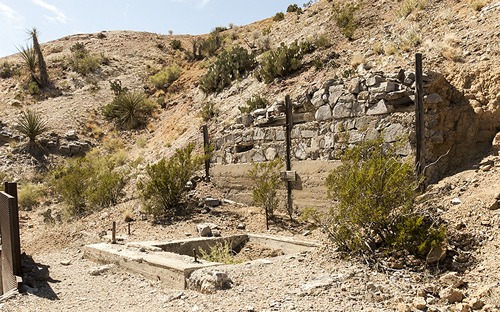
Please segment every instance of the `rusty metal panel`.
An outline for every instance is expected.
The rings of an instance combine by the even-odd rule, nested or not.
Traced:
[[[14,274],[13,259],[12,229],[11,225],[13,222],[11,212],[15,209],[17,209],[16,198],[4,192],[0,192],[0,221],[1,225],[0,227],[2,239],[1,265],[2,283],[2,291],[4,293],[17,288],[17,280]]]
[[[9,182],[5,182],[5,192],[11,196],[15,198],[15,203],[10,206],[10,228],[12,247],[13,274],[18,276],[22,276],[21,259],[20,241],[19,220],[19,216],[18,205],[17,198],[18,200],[17,187],[17,183]]]

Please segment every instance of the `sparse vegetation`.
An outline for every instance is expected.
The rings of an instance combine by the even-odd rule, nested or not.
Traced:
[[[34,208],[40,204],[40,201],[44,194],[44,187],[40,184],[26,183],[22,184],[18,192],[18,200],[19,208],[26,211],[30,211]]]
[[[278,14],[277,12],[273,18],[273,21],[278,22],[284,20],[285,17],[283,12],[278,12]]]
[[[182,70],[180,66],[176,64],[173,64],[153,75],[149,77],[149,81],[154,85],[156,89],[165,89],[169,87],[173,82],[179,78],[182,72]]]
[[[431,219],[418,211],[414,208],[415,192],[418,182],[414,174],[412,165],[398,158],[394,147],[387,146],[380,140],[365,142],[356,147],[346,151],[342,159],[342,165],[330,172],[327,181],[328,195],[334,200],[335,204],[326,215],[321,216],[321,223],[331,239],[342,250],[355,252],[372,251],[379,248],[391,250],[405,250],[424,259],[432,248],[442,243],[445,238],[445,230],[437,225]]]
[[[126,182],[127,171],[120,167],[124,165],[125,159],[124,154],[118,153],[106,154],[104,150],[95,149],[83,157],[68,160],[66,164],[52,171],[49,179],[49,183],[62,198],[66,205],[66,211],[69,216],[81,216],[97,210],[117,203],[122,194],[123,188]]]
[[[301,8],[296,4],[292,4],[287,7],[287,13],[289,13],[294,12],[298,14],[302,14],[302,8]]]
[[[358,26],[358,23],[356,19],[355,14],[360,8],[359,4],[351,2],[348,2],[343,4],[335,3],[333,7],[333,11],[334,17],[336,24],[342,31],[343,35],[349,39],[353,38],[354,33]]]
[[[242,106],[238,107],[241,113],[249,113],[259,108],[265,108],[269,105],[269,101],[265,98],[260,96],[259,94],[256,94],[249,98],[246,103],[246,106]]]
[[[400,3],[400,5],[395,11],[396,16],[400,18],[405,18],[409,16],[412,12],[418,9],[421,10],[425,8],[427,4],[428,0],[404,0],[404,1]]]
[[[200,156],[193,155],[194,145],[189,143],[185,148],[177,149],[173,157],[167,160],[163,158],[157,163],[152,165],[148,165],[146,169],[146,179],[138,182],[138,188],[142,197],[145,211],[157,217],[165,214],[172,215],[183,213],[185,210],[183,205],[181,205],[183,195],[186,193],[186,185],[196,170],[198,170],[204,158]]]
[[[104,106],[103,111],[104,116],[115,121],[119,127],[128,130],[137,128],[146,124],[147,120],[154,110],[154,104],[146,98],[145,94],[135,91],[130,92],[124,92],[116,96],[110,104]]]
[[[123,93],[128,92],[128,88],[126,87],[122,87],[122,83],[119,79],[115,79],[114,81],[109,80],[110,88],[113,92],[115,96],[117,96]]]
[[[37,63],[36,54],[34,50],[31,46],[27,45],[26,47],[19,47],[18,50],[23,61],[24,66],[29,73],[30,74],[31,82],[35,82],[38,86],[40,84],[39,80],[36,74]]]
[[[0,67],[0,78],[4,79],[12,77],[14,73],[14,70],[13,70],[11,65],[7,62],[3,62],[1,66]]]
[[[218,115],[218,111],[215,107],[215,105],[213,102],[209,101],[202,105],[200,114],[202,118],[205,122],[210,120],[216,116]]]
[[[218,242],[213,246],[211,246],[209,252],[202,249],[200,251],[201,258],[207,261],[211,262],[215,262],[227,264],[236,264],[242,262],[235,259],[235,254],[228,242]]]
[[[481,11],[483,7],[485,7],[487,5],[488,1],[486,0],[471,0],[470,6],[476,11]]]
[[[102,58],[96,55],[89,53],[84,44],[80,42],[76,42],[70,49],[72,53],[72,56],[70,60],[70,64],[73,70],[81,75],[85,76],[98,70],[102,62]]]
[[[253,69],[256,64],[254,56],[245,49],[239,46],[227,51],[224,51],[218,56],[216,61],[209,67],[207,71],[200,79],[200,89],[207,94],[220,92],[231,84],[233,80],[241,78],[251,70]]]
[[[266,216],[272,218],[279,204],[278,190],[282,184],[280,176],[280,171],[283,166],[281,159],[278,158],[272,161],[259,163],[255,163],[248,173],[248,177],[254,182],[254,186],[252,194],[253,200],[255,204],[263,207],[266,212]]]
[[[181,41],[177,39],[175,39],[170,42],[170,47],[174,50],[183,50]]]
[[[36,55],[39,74],[40,75],[38,81],[40,87],[43,88],[48,87],[50,84],[48,73],[46,65],[40,45],[38,41],[38,32],[36,28],[33,28],[28,32],[33,42],[33,49]]]

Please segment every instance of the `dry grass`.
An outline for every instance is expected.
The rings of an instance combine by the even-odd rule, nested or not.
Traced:
[[[395,13],[398,18],[404,18],[408,17],[411,13],[417,10],[420,10],[425,9],[428,3],[428,0],[405,0],[395,9]]]
[[[391,43],[387,43],[384,47],[384,53],[387,55],[395,55],[397,53],[398,49],[395,43],[389,42]]]
[[[463,54],[462,50],[459,46],[460,40],[455,33],[448,33],[444,35],[443,43],[440,48],[441,48],[441,55],[448,60],[455,62],[459,62],[463,61]]]
[[[488,4],[488,0],[473,0],[470,2],[470,6],[476,11],[479,11]]]
[[[358,53],[354,53],[353,55],[350,63],[353,68],[355,68],[359,65],[365,62],[366,60],[365,56],[363,54],[356,52]]]

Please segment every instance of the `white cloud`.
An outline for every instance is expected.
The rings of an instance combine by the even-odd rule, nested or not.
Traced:
[[[32,3],[41,7],[55,14],[55,17],[51,18],[60,22],[61,23],[66,24],[67,22],[67,17],[62,10],[53,5],[46,2],[42,0],[32,0]]]
[[[2,2],[0,2],[0,15],[2,15],[6,17],[7,21],[15,27],[22,27],[22,24],[25,18],[16,11],[7,5]]]

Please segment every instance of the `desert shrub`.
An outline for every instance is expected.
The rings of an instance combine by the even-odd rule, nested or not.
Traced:
[[[152,113],[154,109],[154,104],[146,98],[145,94],[138,92],[125,92],[116,96],[110,104],[104,106],[103,111],[104,116],[115,121],[120,128],[131,130],[129,129],[134,129],[145,124],[148,118]]]
[[[418,9],[423,9],[426,7],[428,0],[404,0],[404,1],[400,3],[400,5],[395,11],[396,16],[400,18],[405,18],[411,14],[414,11]]]
[[[486,0],[472,0],[470,3],[471,7],[476,11],[481,11],[483,7],[485,7],[487,5],[488,1]]]
[[[208,252],[202,249],[200,251],[201,258],[207,261],[211,262],[215,262],[227,264],[236,264],[242,262],[235,259],[235,252],[231,248],[230,244],[227,242],[218,242],[213,246],[211,246]]]
[[[347,150],[342,157],[342,165],[330,172],[327,178],[327,186],[328,194],[336,204],[323,220],[328,220],[325,227],[329,236],[338,247],[345,251],[362,251],[373,250],[380,247],[389,249],[406,250],[416,255],[424,257],[429,253],[430,249],[444,240],[445,232],[443,228],[435,226],[430,219],[414,209],[414,203],[418,181],[415,177],[412,164],[399,159],[395,151],[396,147],[387,146],[380,140],[365,142],[354,148]]]
[[[237,46],[230,50],[224,51],[218,55],[217,60],[209,67],[207,71],[200,79],[200,88],[205,94],[219,92],[230,85],[233,80],[241,78],[248,72],[253,69],[256,63],[254,55],[247,52],[247,50],[239,46]]]
[[[83,43],[77,42],[70,49],[72,55],[69,63],[73,71],[74,71],[84,76],[97,71],[101,64],[102,60],[99,56],[92,54],[88,51]]]
[[[200,114],[203,120],[204,121],[208,121],[215,117],[218,113],[218,111],[213,102],[209,101],[202,105]]]
[[[9,78],[13,76],[14,72],[11,65],[7,62],[3,62],[1,66],[0,67],[0,78],[4,79]]]
[[[169,87],[172,83],[180,77],[182,70],[180,66],[176,64],[173,64],[153,75],[149,77],[149,81],[154,85],[156,89],[165,89]]]
[[[174,50],[182,50],[182,44],[180,40],[176,39],[175,39],[170,42],[170,47]]]
[[[280,171],[283,166],[281,159],[280,158],[268,162],[254,163],[247,176],[254,182],[254,185],[252,195],[254,203],[263,207],[269,217],[272,217],[279,204],[278,190],[282,184],[280,176]]]
[[[287,13],[296,12],[297,14],[301,14],[302,13],[302,9],[296,4],[292,4],[287,7]]]
[[[278,14],[277,12],[273,18],[273,21],[278,22],[284,20],[285,17],[283,12],[278,12]]]
[[[356,21],[355,14],[358,9],[359,11],[359,5],[355,3],[350,2],[342,4],[335,3],[333,7],[334,18],[337,26],[341,29],[344,36],[352,40],[354,33],[358,26],[357,19]]]
[[[265,52],[260,63],[260,67],[256,74],[257,79],[266,83],[270,83],[276,78],[280,77],[283,78],[300,68],[302,64],[301,60],[303,51],[296,41],[289,46],[286,46],[283,42],[276,50]]]
[[[66,212],[71,216],[80,216],[102,208],[116,204],[121,196],[123,188],[126,182],[127,171],[119,167],[124,164],[123,155],[119,153],[113,154],[107,154],[103,151],[99,150],[93,150],[84,157],[77,158],[68,160],[66,164],[54,169],[51,173],[49,183],[62,198],[66,205]]]
[[[257,109],[261,108],[265,108],[269,105],[269,101],[265,98],[264,98],[257,94],[256,94],[249,98],[246,103],[246,106],[242,106],[238,107],[241,113],[249,113]]]
[[[138,186],[144,205],[144,210],[148,213],[158,216],[165,214],[174,215],[184,212],[184,207],[181,203],[183,195],[186,193],[186,185],[196,170],[198,170],[203,161],[203,157],[193,155],[194,145],[189,143],[185,148],[175,150],[174,156],[167,160],[163,158],[155,164],[146,166],[146,178],[138,182]]]
[[[203,43],[202,48],[203,53],[207,56],[214,56],[218,50],[222,47],[223,39],[221,32],[226,29],[219,27],[218,27],[211,31],[207,39],[205,39]]]
[[[122,87],[122,83],[119,79],[115,79],[114,81],[109,80],[110,88],[114,94],[116,96],[123,93],[128,92],[128,88],[126,87]]]
[[[30,211],[35,207],[39,205],[41,199],[44,195],[44,190],[42,185],[38,184],[27,183],[20,186],[18,194],[18,200],[19,208],[23,210]]]

